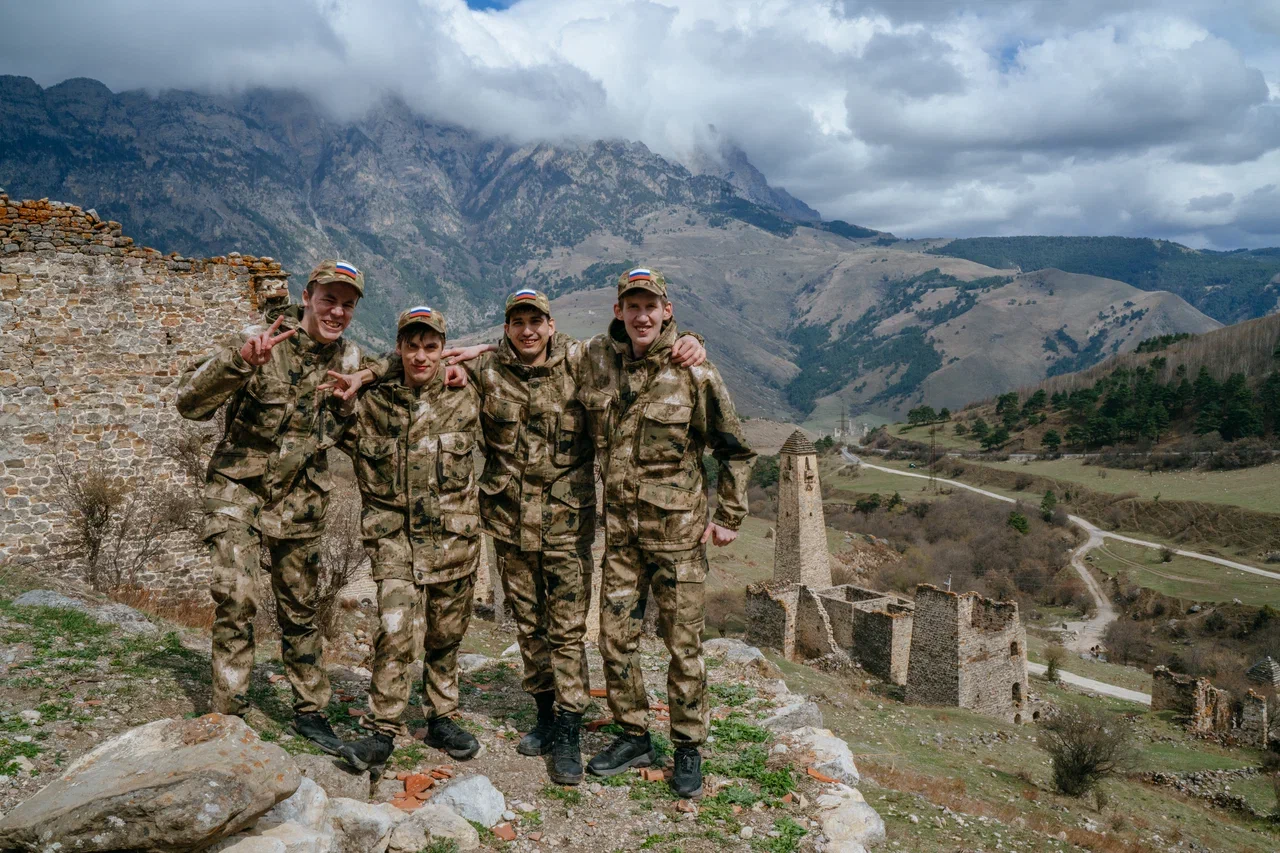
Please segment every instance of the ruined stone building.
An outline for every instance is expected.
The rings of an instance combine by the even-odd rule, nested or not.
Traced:
[[[773,580],[749,586],[746,595],[748,641],[779,650],[791,660],[848,659],[884,681],[907,686],[908,702],[964,707],[1019,723],[1028,703],[1025,638],[1016,603],[992,601],[973,594],[957,595],[925,585],[918,588],[916,601],[850,584],[832,585],[815,447],[798,429],[780,449],[779,499]]]
[[[1152,673],[1152,711],[1174,711],[1191,733],[1206,736],[1216,736],[1243,745],[1261,749],[1267,747],[1271,739],[1270,724],[1266,699],[1251,689],[1237,703],[1228,691],[1215,687],[1206,679],[1172,672],[1167,667],[1159,666]]]
[[[1028,684],[1025,631],[1021,624],[1017,602],[989,600],[973,592],[958,594],[925,584],[917,587],[907,681],[906,701],[911,704],[956,706],[1020,723],[1028,708]]]
[[[175,449],[199,427],[183,420],[174,407],[174,390],[187,362],[238,338],[245,327],[259,322],[266,309],[288,301],[287,272],[274,260],[236,254],[195,260],[135,245],[116,222],[103,221],[93,212],[55,201],[15,201],[0,192],[0,564],[40,564],[42,571],[56,571],[69,534],[68,518],[59,503],[64,474],[74,477],[92,468],[122,479],[132,490],[199,489]],[[158,556],[133,579],[136,585],[165,597],[207,600],[210,574],[206,551],[192,534],[171,534]],[[483,563],[476,594],[487,596],[491,587]]]
[[[1261,686],[1265,689],[1274,689],[1280,686],[1280,665],[1268,655],[1257,662],[1247,670],[1246,675],[1247,680]]]

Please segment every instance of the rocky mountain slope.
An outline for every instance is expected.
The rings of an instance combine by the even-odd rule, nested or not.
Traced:
[[[1154,334],[1211,329],[1217,324],[1175,296],[1096,277],[1043,271],[1015,278],[1016,270],[928,252],[944,241],[903,241],[869,228],[817,219],[817,212],[769,183],[729,141],[677,165],[634,143],[614,141],[517,145],[430,121],[391,100],[354,122],[335,121],[296,93],[258,90],[227,98],[179,91],[113,93],[97,81],[77,79],[44,89],[25,77],[0,77],[0,184],[15,197],[52,197],[94,208],[143,243],[197,257],[240,250],[274,257],[298,273],[325,255],[341,255],[365,268],[371,286],[353,332],[370,343],[385,344],[399,309],[423,301],[446,309],[454,332],[493,335],[503,297],[518,284],[533,284],[552,293],[564,331],[598,333],[610,316],[612,276],[633,262],[649,263],[669,273],[680,322],[703,333],[744,412],[830,428],[845,404],[860,412],[894,415],[926,398],[934,406],[948,406],[1090,363]]]

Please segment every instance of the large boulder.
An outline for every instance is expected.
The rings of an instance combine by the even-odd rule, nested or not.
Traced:
[[[464,818],[452,810],[430,801],[420,806],[394,827],[386,853],[419,853],[431,840],[440,839],[453,840],[460,851],[474,850],[480,847],[479,835],[476,829]]]
[[[326,824],[329,805],[329,799],[325,791],[312,779],[303,776],[294,794],[277,804],[259,819],[255,826],[260,829],[287,823],[293,823],[312,830],[322,829]]]
[[[494,787],[487,777],[480,775],[475,775],[456,781],[432,798],[433,803],[450,809],[470,821],[475,821],[488,829],[500,822],[506,807],[504,795]]]
[[[13,599],[12,604],[17,606],[32,607],[47,607],[65,609],[72,609],[87,612],[92,608],[82,600],[70,597],[56,591],[39,589],[25,592]]]
[[[864,853],[865,849],[885,839],[885,825],[882,818],[865,800],[860,791],[841,784],[834,790],[819,796],[817,802],[823,833],[828,839],[826,850],[830,853]]]
[[[124,633],[136,635],[147,635],[158,634],[159,630],[142,612],[121,603],[114,603],[98,607],[93,611],[93,615],[98,621],[118,626]]]
[[[280,747],[264,742],[239,718],[214,714],[194,719],[161,719],[113,738],[75,761],[62,775],[0,820],[0,849],[46,851],[56,841],[62,850],[91,853],[124,849],[168,853],[200,849],[243,829],[297,790],[301,777],[291,758]]]

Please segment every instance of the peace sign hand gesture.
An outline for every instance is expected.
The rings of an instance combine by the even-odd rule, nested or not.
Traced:
[[[272,347],[297,334],[295,328],[278,335],[275,334],[285,317],[281,316],[266,331],[247,340],[241,348],[240,355],[245,361],[254,366],[261,366],[267,364],[270,360]]]

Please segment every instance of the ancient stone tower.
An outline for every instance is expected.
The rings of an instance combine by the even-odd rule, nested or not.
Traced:
[[[778,511],[775,546],[774,585],[797,583],[813,589],[826,589],[832,586],[820,485],[818,473],[816,448],[803,432],[796,430],[780,449]]]

